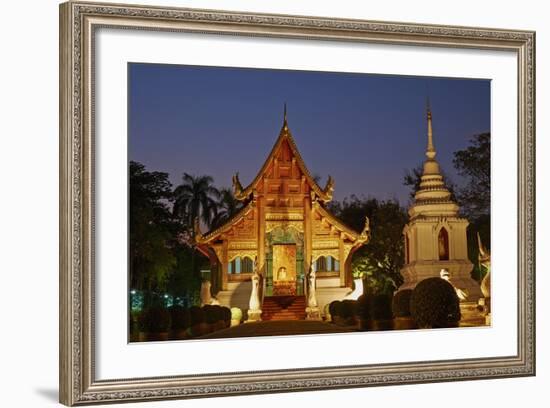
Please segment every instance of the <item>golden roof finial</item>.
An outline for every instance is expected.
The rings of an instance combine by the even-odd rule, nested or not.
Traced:
[[[284,106],[284,118],[283,127],[286,131],[288,129],[287,118],[287,105],[285,101]]]

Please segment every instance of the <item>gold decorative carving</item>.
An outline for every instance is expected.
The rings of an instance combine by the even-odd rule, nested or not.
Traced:
[[[223,261],[223,247],[220,245],[215,245],[217,246],[213,246],[213,248],[217,257],[219,262],[222,263]]]
[[[338,248],[339,246],[339,242],[334,240],[325,241],[327,240],[322,241],[316,240],[314,239],[312,245],[313,249],[321,249]]]
[[[257,242],[255,241],[230,241],[228,244],[228,250],[245,249],[256,249],[257,247]]]
[[[257,251],[255,250],[229,250],[228,253],[228,261],[230,262],[236,258],[239,257],[244,258],[242,257],[247,257],[253,260],[257,257]]]
[[[326,256],[331,256],[337,260],[339,260],[339,252],[338,248],[333,248],[335,249],[313,249],[312,252],[312,260],[315,261],[320,257],[323,256],[328,257]]]
[[[304,231],[303,222],[301,221],[288,221],[282,220],[284,221],[267,221],[266,224],[266,233],[270,232],[279,227],[283,229],[293,228],[299,232],[303,233]]]
[[[354,246],[354,244],[344,244],[344,260],[343,258],[342,262],[345,262],[347,259],[350,253]]]
[[[266,222],[267,221],[303,221],[303,214],[301,210],[298,212],[270,212],[265,215]]]

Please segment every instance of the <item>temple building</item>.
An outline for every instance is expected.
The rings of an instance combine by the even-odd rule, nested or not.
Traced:
[[[282,318],[305,318],[305,308],[312,306],[312,301],[321,313],[324,306],[334,300],[342,300],[352,289],[351,258],[354,251],[367,242],[369,237],[368,219],[362,232],[358,232],[345,225],[327,210],[326,205],[333,198],[334,180],[329,176],[325,187],[321,188],[308,170],[299,152],[288,125],[285,106],[284,121],[278,137],[270,153],[255,178],[246,187],[242,186],[237,173],[233,178],[234,196],[243,203],[242,209],[224,224],[205,234],[196,227],[196,242],[198,249],[209,257],[211,264],[212,291],[222,305],[241,308],[245,311],[251,309],[255,292],[254,285],[258,285],[259,312],[262,319],[277,318],[273,315],[280,311]],[[284,313],[275,307],[275,299],[283,299],[287,302]],[[313,286],[314,299],[306,296]],[[294,302],[294,309],[287,306]]]
[[[405,264],[401,270],[404,282],[400,289],[412,289],[422,280],[431,277],[441,277],[448,280],[455,288],[461,301],[461,309],[464,316],[475,310],[478,300],[483,296],[479,284],[470,276],[473,266],[468,257],[467,234],[468,220],[459,216],[459,207],[456,202],[452,200],[450,191],[445,184],[439,165],[436,159],[436,150],[434,145],[432,125],[432,114],[428,104],[427,113],[427,140],[426,159],[423,165],[423,171],[419,188],[415,195],[415,200],[408,212],[410,220],[403,230],[405,254]]]

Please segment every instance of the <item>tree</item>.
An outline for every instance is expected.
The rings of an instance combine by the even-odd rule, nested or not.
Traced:
[[[207,175],[195,176],[184,173],[182,180],[182,184],[177,187],[174,191],[175,202],[173,208],[174,215],[178,217],[186,228],[190,231],[192,236],[194,236],[193,227],[195,219],[199,219],[210,228],[211,224],[217,213],[217,201],[220,197],[220,192],[213,185],[213,178]]]
[[[356,251],[352,257],[352,270],[355,277],[364,277],[367,291],[374,293],[392,293],[403,281],[400,271],[404,261],[402,230],[407,221],[407,213],[396,200],[380,201],[374,198],[362,199],[352,195],[349,199],[345,199],[342,203],[337,202],[331,203],[329,207],[333,213],[349,226],[358,231],[362,231],[365,215],[369,217],[371,229],[371,238],[367,244]]]
[[[458,198],[462,206],[462,210],[467,217],[471,219],[476,219],[482,216],[490,214],[490,133],[481,133],[470,139],[470,145],[466,149],[455,152],[454,155],[453,163],[459,174],[466,179],[466,183],[458,192]]]
[[[200,267],[204,261],[204,257],[193,248],[195,234],[194,227],[195,220],[200,220],[210,229],[218,211],[217,202],[220,198],[220,193],[217,188],[213,185],[213,177],[206,175],[194,176],[184,172],[182,179],[182,184],[175,188],[174,193],[173,215],[178,218],[183,228],[191,239],[185,243],[189,245],[190,255],[190,259],[185,254],[178,252],[178,258],[179,262],[175,273],[180,273],[179,281],[185,285],[184,292],[187,298],[195,299],[200,287],[201,278]]]
[[[201,279],[199,274],[193,269],[195,266],[195,252],[193,248],[185,244],[174,246],[173,252],[176,259],[176,263],[171,274],[168,276],[167,292],[174,298],[174,304],[182,305],[187,307],[196,304],[200,303],[200,295]]]
[[[132,288],[145,291],[144,302],[147,307],[152,300],[152,293],[165,287],[168,276],[177,261],[172,253],[174,230],[175,226],[173,222],[169,208],[169,204],[172,199],[171,185],[168,179],[168,174],[160,172],[148,172],[142,164],[132,161],[129,166],[130,202],[129,233],[130,249],[130,284]]]
[[[219,199],[216,204],[217,212],[212,221],[212,227],[215,228],[221,225],[242,209],[242,203],[234,197],[232,190],[227,188],[221,188],[219,191]]]
[[[477,238],[478,232],[485,247],[490,249],[490,151],[490,132],[474,135],[470,140],[470,144],[467,148],[454,153],[453,163],[459,174],[464,177],[466,181],[463,187],[458,192],[462,213],[471,221],[468,230],[468,252],[470,260],[474,265],[472,272],[472,277],[481,282],[486,272],[479,264],[478,260],[479,252]]]

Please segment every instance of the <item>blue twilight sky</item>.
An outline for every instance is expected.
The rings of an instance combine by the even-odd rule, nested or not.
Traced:
[[[143,163],[148,170],[168,172],[173,185],[179,184],[183,173],[212,175],[218,187],[230,187],[232,174],[239,172],[242,185],[247,185],[260,169],[278,136],[282,123],[284,102],[288,104],[288,123],[298,147],[311,173],[320,175],[322,187],[330,173],[335,180],[334,199],[339,200],[352,194],[388,199],[397,198],[404,206],[408,201],[408,188],[402,185],[404,172],[423,162],[426,143],[426,98],[429,93],[433,117],[434,139],[438,159],[444,171],[458,184],[462,181],[452,166],[453,151],[465,148],[473,134],[490,131],[490,80],[411,77],[301,71],[185,66],[131,63],[129,67],[129,159]]]

